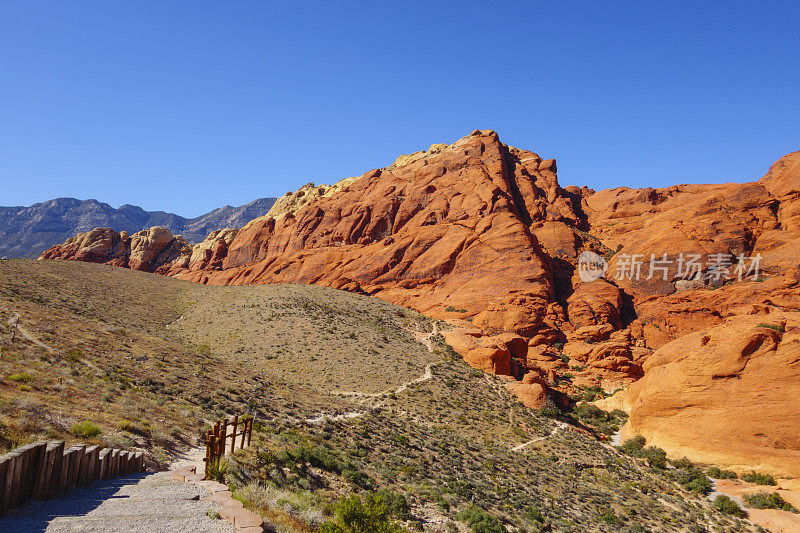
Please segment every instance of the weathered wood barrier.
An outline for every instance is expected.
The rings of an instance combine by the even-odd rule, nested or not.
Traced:
[[[237,437],[241,437],[239,449],[249,446],[252,436],[253,416],[242,417],[241,421],[237,414],[231,422],[227,419],[217,420],[213,428],[207,432],[205,440],[206,444],[206,455],[204,459],[205,465],[205,478],[209,479],[209,468],[219,464],[220,459],[227,453],[228,443],[228,439],[230,439],[230,453],[234,452],[237,446]],[[242,430],[237,432],[238,428]]]
[[[87,486],[99,479],[107,479],[121,475],[145,471],[143,452],[131,452],[106,448],[102,449],[98,446],[76,445],[66,449],[63,440],[54,442],[37,442],[15,449],[0,457],[0,514],[33,500],[46,500],[60,493],[68,492],[76,486]]]

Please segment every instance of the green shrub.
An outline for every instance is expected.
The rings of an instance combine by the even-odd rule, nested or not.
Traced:
[[[772,329],[778,331],[782,333],[785,332],[785,326],[782,324],[775,325],[777,324],[758,323],[757,327],[767,328]]]
[[[531,506],[525,512],[525,518],[531,521],[536,522],[544,522],[544,518],[542,514],[538,508]]]
[[[341,473],[345,480],[359,487],[366,489],[370,489],[372,486],[371,478],[366,474],[360,471],[351,465],[349,465],[343,469]]]
[[[604,411],[593,405],[586,403],[581,403],[575,407],[574,413],[581,422],[594,427],[604,434],[609,435],[616,433],[619,429],[621,419],[626,415],[620,411],[608,412]],[[586,394],[594,395],[594,392],[587,392]]]
[[[598,512],[598,515],[601,521],[611,525],[621,525],[621,520],[616,514],[613,508],[609,508],[605,508]]]
[[[386,507],[392,517],[401,520],[407,520],[411,517],[409,505],[404,495],[386,488],[384,488],[377,491],[376,496]]]
[[[363,501],[357,494],[342,499],[334,505],[333,510],[334,515],[333,520],[323,523],[320,528],[320,533],[398,533],[405,530],[391,519],[389,510],[381,498],[374,493],[367,493]]]
[[[760,509],[777,509],[787,511],[794,513],[798,513],[798,510],[782,498],[779,493],[775,492],[772,493],[761,492],[757,493],[744,495],[743,498],[749,507]]]
[[[696,468],[693,465],[688,468],[683,468],[677,469],[674,475],[677,481],[687,490],[705,495],[709,494],[712,490],[712,485],[710,480],[700,469]]]
[[[667,465],[667,459],[666,452],[660,448],[652,446],[645,448],[646,439],[640,435],[625,441],[619,449],[625,453],[634,457],[646,459],[649,465],[654,468],[665,469]]]
[[[707,475],[712,478],[717,479],[738,479],[738,476],[735,472],[727,470],[722,470],[717,467],[712,467],[707,470]]]
[[[100,428],[96,424],[92,422],[87,420],[74,424],[71,429],[72,434],[78,437],[91,438],[99,436],[102,432]]]
[[[746,482],[761,485],[776,485],[776,481],[771,475],[753,472],[744,475],[740,478]]]
[[[505,533],[507,530],[503,523],[496,517],[479,507],[472,506],[463,510],[456,514],[456,518],[460,521],[466,523],[474,533]]]
[[[747,514],[736,502],[727,496],[723,495],[718,495],[715,499],[712,505],[714,509],[722,513],[742,518],[746,518]]]
[[[671,462],[674,467],[678,469],[685,469],[690,470],[694,469],[694,465],[690,459],[685,457]]]
[[[228,465],[226,461],[220,458],[215,461],[210,461],[208,465],[207,472],[208,473],[207,478],[218,482],[223,482],[226,474],[228,470]]]
[[[30,374],[26,373],[16,373],[8,376],[7,378],[11,381],[23,383],[27,383],[31,382],[33,378]]]
[[[640,456],[640,455],[646,443],[646,439],[642,436],[637,436],[627,440],[621,445],[620,450],[629,455],[636,456]]]

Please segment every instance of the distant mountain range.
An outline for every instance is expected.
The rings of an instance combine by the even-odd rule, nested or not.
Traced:
[[[266,214],[275,202],[276,198],[261,198],[242,206],[234,207],[227,205],[195,218],[188,218],[162,211],[146,211],[140,207],[126,204],[116,209],[105,203],[92,199],[59,198],[25,207],[0,207],[0,257],[19,258],[35,258],[48,248],[80,233],[99,227],[109,227],[117,231],[125,231],[132,233],[154,226],[162,226],[194,243],[202,241],[211,231],[231,227],[241,227],[251,220]]]

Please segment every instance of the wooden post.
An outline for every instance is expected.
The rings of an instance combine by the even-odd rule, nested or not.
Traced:
[[[248,423],[248,428],[247,445],[249,448],[250,444],[252,435],[253,423],[253,417],[250,417]]]
[[[239,420],[239,416],[235,414],[233,422],[233,430],[231,440],[231,452],[232,454],[235,450],[237,433],[237,429]]]
[[[18,455],[12,451],[0,457],[0,486],[0,492],[3,496],[0,500],[0,514],[11,508],[11,504],[13,500],[14,480],[15,471]]]
[[[32,499],[36,486],[36,482],[39,478],[41,470],[44,466],[44,458],[48,443],[44,441],[33,443],[29,452],[28,467],[23,475],[26,480],[25,502]]]
[[[99,475],[100,475],[99,479],[107,479],[109,476],[109,461],[110,449],[104,449],[99,452],[98,462],[99,461],[100,472]]]
[[[99,457],[99,446],[90,446],[85,449],[81,462],[80,470],[77,484],[80,486],[88,486],[92,484],[94,480],[94,472],[97,466],[97,462]]]
[[[31,499],[38,500],[45,500],[48,496],[50,481],[52,478],[52,471],[55,460],[56,452],[64,454],[62,450],[57,449],[59,442],[52,442],[47,444],[41,456],[40,461],[40,467],[37,472],[36,477],[33,481],[34,485],[31,495]],[[63,441],[61,443],[62,448],[63,450]]]
[[[65,457],[65,463],[67,463],[67,469],[66,484],[63,492],[70,492],[77,484],[81,466],[85,457],[85,451],[86,445],[73,445],[68,451],[69,457],[69,461],[67,462]]]
[[[209,457],[206,463],[206,478],[209,475],[211,466],[216,460],[216,435],[210,433],[209,438]]]
[[[226,451],[226,447],[228,434],[228,421],[226,418],[223,422],[222,429],[220,444],[220,449],[221,455],[224,455]]]
[[[3,505],[5,490],[5,482],[8,470],[10,460],[6,454],[0,456],[0,515],[2,515],[4,511]]]

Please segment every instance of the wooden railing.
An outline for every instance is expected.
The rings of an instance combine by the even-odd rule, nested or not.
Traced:
[[[102,449],[98,446],[76,445],[66,449],[63,440],[53,442],[37,442],[15,449],[0,457],[0,514],[33,500],[47,500],[60,493],[68,492],[76,486],[87,486],[98,480],[144,471],[145,467],[142,452],[131,452],[114,449]]]
[[[247,416],[240,419],[237,414],[231,422],[227,419],[217,420],[213,428],[207,432],[205,440],[206,444],[206,455],[204,459],[205,465],[205,478],[209,478],[209,468],[214,465],[218,466],[221,459],[228,451],[228,444],[230,441],[230,453],[233,453],[237,447],[237,439],[241,437],[238,448],[242,449],[250,445],[252,434],[253,420],[253,416]]]

